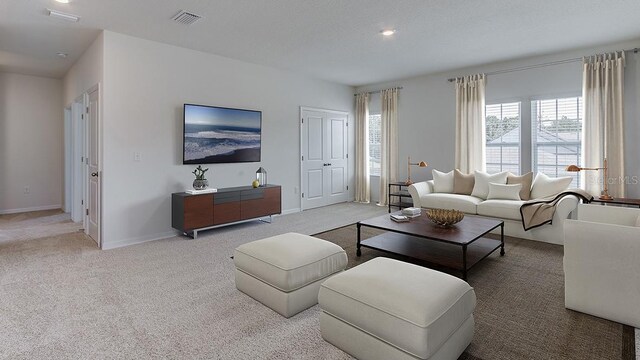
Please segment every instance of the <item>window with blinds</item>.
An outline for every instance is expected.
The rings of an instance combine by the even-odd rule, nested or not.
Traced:
[[[381,172],[381,114],[375,114],[373,115],[369,115],[369,167],[370,175],[374,175],[379,176]]]
[[[520,131],[521,129],[520,102],[514,102],[512,103],[506,103],[486,105],[486,171],[489,173],[495,173],[505,171],[509,171],[514,174],[520,174]]]
[[[581,97],[565,98],[531,101],[532,122],[532,153],[533,159],[532,163],[534,172],[541,172],[552,177],[567,176],[574,178],[570,187],[580,187],[580,176],[576,173],[568,172],[564,170],[568,165],[575,164],[581,167],[582,140],[582,133],[583,121],[582,117],[583,103]]]

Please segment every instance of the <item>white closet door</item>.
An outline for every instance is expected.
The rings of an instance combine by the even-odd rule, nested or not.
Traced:
[[[348,201],[348,113],[321,110],[301,109],[301,158],[302,180],[301,188],[302,204],[302,209],[306,209]]]

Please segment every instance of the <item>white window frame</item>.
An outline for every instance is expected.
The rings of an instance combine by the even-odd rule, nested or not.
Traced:
[[[531,168],[534,173],[540,172],[538,169],[538,144],[533,140],[535,135],[536,137],[538,132],[534,132],[534,128],[537,124],[537,119],[533,119],[533,108],[532,103],[536,101],[545,101],[556,100],[556,120],[558,115],[557,101],[560,99],[576,98],[581,99],[583,94],[572,94],[570,95],[565,95],[549,96],[532,98],[529,103],[530,109],[529,118],[531,133]],[[581,132],[578,142],[551,142],[545,145],[548,146],[573,146],[578,146],[577,160],[574,164],[581,166],[584,149],[584,143],[582,134]],[[582,107],[578,107],[577,112],[578,118],[582,123],[581,131],[584,131],[584,99],[582,99]],[[545,174],[554,177],[567,175],[558,173],[558,162],[556,159],[556,174]],[[582,187],[581,178],[576,172],[577,187]],[[573,164],[561,164],[561,166],[567,166]],[[577,101],[575,105],[579,105]]]
[[[519,143],[510,145],[518,145],[519,163],[517,163],[520,174],[524,173],[523,172],[523,133],[524,122],[523,115],[523,101],[520,99],[509,99],[511,100],[506,100],[487,102],[485,104],[485,122],[486,120],[486,107],[488,106],[501,105],[513,103],[519,103],[519,114],[520,122],[519,126],[520,130],[519,138]],[[485,151],[490,146],[485,140]],[[494,146],[497,147],[501,147],[505,144],[501,143],[501,144]],[[486,158],[485,160],[485,166],[488,165]],[[486,122],[485,124],[485,136],[486,134]],[[502,161],[501,164],[500,162],[502,172]]]
[[[379,143],[374,143],[372,142],[372,138],[370,135],[369,140],[369,160],[368,164],[370,176],[374,176],[379,177],[381,169],[379,167],[377,172],[372,171],[374,170],[372,164],[375,162],[371,159],[374,159],[370,156],[373,146],[377,146],[381,147],[381,142]],[[371,113],[370,112],[369,117],[367,120],[369,124],[369,129],[371,129],[371,123],[370,118],[373,116],[377,116],[381,117],[381,114],[375,113]],[[382,131],[382,129],[379,130]]]

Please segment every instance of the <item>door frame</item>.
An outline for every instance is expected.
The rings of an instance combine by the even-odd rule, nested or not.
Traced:
[[[72,142],[73,131],[72,124],[72,120],[71,105],[69,105],[64,108],[64,200],[63,211],[66,213],[71,213],[73,207],[72,186],[72,176],[73,172],[72,167],[73,163]]]
[[[97,208],[99,213],[98,222],[98,239],[94,239],[97,243],[98,247],[102,249],[102,166],[103,155],[102,146],[102,132],[103,128],[102,115],[102,107],[103,99],[101,82],[91,87],[76,98],[65,108],[65,113],[70,109],[69,136],[65,136],[65,149],[69,149],[70,157],[64,157],[70,168],[65,174],[65,191],[69,191],[71,217],[74,222],[82,222],[83,232],[88,235],[88,218],[86,214],[89,205],[88,200],[89,183],[88,164],[87,158],[89,154],[89,127],[87,122],[88,118],[89,94],[98,90],[98,100],[97,125],[98,129],[97,146],[99,166],[99,185],[98,204]]]
[[[71,209],[70,209],[72,221],[77,222],[83,222],[84,228],[84,198],[85,174],[86,170],[84,165],[85,149],[84,113],[85,105],[84,93],[69,103],[70,113],[70,135],[69,139],[70,155],[69,161],[70,169],[69,179],[70,187]]]
[[[299,190],[298,194],[299,200],[300,210],[304,211],[302,195],[300,195],[306,191],[303,188],[304,181],[303,180],[303,162],[302,158],[303,150],[303,112],[308,111],[315,111],[334,114],[345,115],[347,119],[347,127],[349,127],[350,120],[350,114],[348,111],[327,109],[316,107],[304,106],[300,106],[298,122],[299,126],[299,166],[300,164]],[[347,158],[347,182],[351,185],[349,182],[349,176],[351,169],[351,159]],[[350,145],[350,137],[351,131],[347,128],[347,148],[349,151]]]

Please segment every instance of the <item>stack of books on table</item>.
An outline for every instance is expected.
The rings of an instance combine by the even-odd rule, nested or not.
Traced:
[[[410,221],[410,218],[404,215],[395,214],[391,214],[390,216],[391,220],[392,220],[396,222],[406,222]]]
[[[419,217],[421,214],[421,210],[420,208],[412,207],[408,207],[410,208],[406,208],[402,209],[402,214],[407,217],[411,218],[415,217]]]
[[[200,194],[213,193],[217,192],[217,189],[215,188],[208,188],[206,189],[201,190],[189,189],[185,190],[186,193],[193,195]]]

